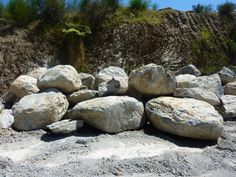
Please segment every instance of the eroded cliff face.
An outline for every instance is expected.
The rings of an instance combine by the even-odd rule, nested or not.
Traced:
[[[90,63],[94,62],[96,66],[105,65],[117,65],[125,68],[129,70],[143,64],[151,63],[151,62],[163,65],[172,69],[176,69],[192,60],[191,51],[191,44],[193,40],[198,39],[200,34],[203,29],[208,29],[217,39],[216,43],[221,44],[220,49],[223,53],[227,48],[224,44],[228,37],[224,23],[220,21],[219,17],[215,14],[199,14],[188,12],[184,12],[169,10],[163,15],[160,25],[140,24],[123,24],[116,28],[106,30],[101,32],[96,39],[92,40],[91,52],[89,56]]]
[[[225,27],[216,14],[199,14],[188,12],[182,12],[171,10],[167,10],[162,17],[160,24],[156,25],[148,24],[137,24],[123,23],[115,27],[107,28],[95,35],[91,35],[88,43],[86,53],[87,53],[86,62],[92,72],[96,71],[104,67],[112,65],[119,66],[126,69],[127,72],[143,64],[152,63],[161,64],[173,70],[179,68],[192,60],[191,51],[191,41],[197,39],[204,28],[208,29],[214,34],[217,39],[216,43],[220,44],[220,49],[224,55],[227,48],[224,44],[228,37]],[[3,94],[11,82],[20,75],[26,73],[34,67],[47,65],[53,61],[56,63],[60,44],[62,43],[62,39],[48,38],[41,38],[36,35],[37,33],[32,33],[32,30],[26,29],[16,29],[12,28],[6,29],[1,32],[2,28],[0,24],[0,95]]]

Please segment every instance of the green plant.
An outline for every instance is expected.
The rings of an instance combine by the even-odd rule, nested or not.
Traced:
[[[213,11],[213,9],[212,5],[203,5],[199,3],[200,4],[194,5],[192,6],[193,12],[198,13],[209,13]]]
[[[134,11],[147,10],[150,4],[150,1],[148,0],[129,0],[129,9]]]
[[[3,12],[4,6],[2,2],[0,0],[0,18],[3,16]]]
[[[30,4],[29,1],[23,0],[10,0],[6,6],[4,10],[4,17],[8,19],[13,21],[16,25],[20,25],[18,26],[24,25],[30,22],[35,19],[36,14],[34,10]]]
[[[235,13],[236,9],[236,4],[231,2],[226,2],[226,3],[219,5],[217,9],[218,9],[219,16],[228,20],[232,20],[234,17],[233,13]]]
[[[152,10],[156,11],[157,9],[158,11],[158,4],[152,4]]]
[[[67,56],[69,59],[68,63],[72,65],[76,68],[78,69],[83,66],[84,69],[85,63],[85,50],[84,39],[87,35],[91,34],[91,31],[89,27],[88,26],[74,23],[67,23],[65,28],[61,31],[66,35],[64,46],[63,48],[66,49],[67,53]]]

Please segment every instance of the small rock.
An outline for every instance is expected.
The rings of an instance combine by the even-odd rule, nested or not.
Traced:
[[[235,82],[231,82],[225,85],[224,87],[224,91],[225,95],[236,95],[236,80]]]
[[[145,108],[149,119],[156,128],[165,132],[185,137],[200,139],[211,140],[217,140],[220,136],[223,129],[223,119],[219,113],[215,109],[213,106],[205,102],[189,98],[161,97],[148,101]]]
[[[2,128],[7,129],[11,127],[14,122],[14,118],[12,114],[12,110],[6,109],[4,109],[0,114],[0,128]]]
[[[225,120],[233,118],[236,118],[236,96],[232,95],[224,95],[221,97],[222,105],[221,109],[222,115]]]
[[[84,89],[85,90],[80,90],[73,93],[68,96],[67,98],[70,104],[71,105],[75,105],[80,102],[92,99],[97,97],[98,95],[98,91],[94,90],[90,90]]]
[[[37,79],[34,78],[30,76],[26,75],[22,75],[18,77],[10,86],[9,92],[13,93],[15,95],[19,98],[21,98],[27,95],[34,94],[32,93],[37,93],[39,90],[37,86]]]
[[[177,75],[188,74],[198,76],[202,75],[201,74],[200,70],[197,69],[194,65],[190,64],[190,65],[185,66],[179,69],[175,74],[177,77]]]
[[[176,80],[174,76],[166,71],[163,67],[155,64],[151,64],[147,65],[132,71],[130,74],[129,79],[129,87],[134,89],[141,93],[141,94],[149,96],[156,96],[173,94],[176,87]]]
[[[81,88],[82,84],[80,77],[75,68],[69,65],[58,65],[54,67],[49,69],[40,77],[38,79],[37,85],[40,90],[48,88],[56,88],[66,93],[70,93],[76,91],[77,91]]]
[[[103,96],[116,95],[116,93],[118,93],[121,86],[121,85],[120,81],[113,78],[113,79],[107,82],[102,82],[104,83],[99,84],[98,90],[98,94],[100,97]]]
[[[83,85],[87,86],[88,89],[94,89],[95,79],[95,77],[93,75],[85,73],[79,73],[79,76],[82,82],[82,86]]]
[[[83,127],[83,121],[81,120],[61,120],[63,121],[56,122],[52,124],[48,125],[47,124],[47,128],[51,130],[53,133],[58,134],[68,134],[73,132],[76,131],[82,127]]]
[[[24,97],[12,107],[13,115],[15,117],[15,121],[13,125],[17,130],[34,130],[46,128],[46,126],[60,120],[64,115],[67,111],[69,103],[68,102],[66,98],[62,93],[49,92],[47,93],[42,93],[29,95]]]
[[[221,77],[222,84],[224,85],[228,83],[236,81],[235,80],[235,76],[236,78],[234,71],[233,71],[230,69],[226,67],[224,67],[218,72],[220,79]]]

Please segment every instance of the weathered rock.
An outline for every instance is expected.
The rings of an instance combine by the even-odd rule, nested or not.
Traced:
[[[164,97],[160,97],[149,101],[146,105],[146,110],[148,117],[154,126],[160,130],[173,134],[181,136],[199,139],[216,140],[221,134],[223,127],[223,120],[220,114],[215,110],[213,106],[205,102],[189,98],[182,98]]]
[[[129,79],[129,87],[134,89],[143,94],[144,95],[153,96],[166,95],[173,94],[176,87],[176,81],[175,77],[170,74],[161,66],[154,64],[151,64],[147,65],[132,71],[130,74]]]
[[[212,92],[206,91],[200,88],[177,88],[174,93],[175,98],[176,97],[189,98],[193,98],[199,100],[201,100],[207,102],[212,105],[215,106],[220,104],[220,101],[216,95]]]
[[[7,104],[11,106],[16,102],[17,102],[19,98],[16,98],[18,97],[14,94],[8,91],[8,92],[5,93],[2,98],[6,105]]]
[[[144,107],[142,103],[133,98],[126,96],[111,96],[107,97],[97,98],[79,103],[72,109],[70,114],[72,119],[82,119],[88,124],[100,130],[110,133],[115,133],[127,130],[132,130],[140,128],[144,124],[145,120],[144,111]]]
[[[83,85],[87,86],[88,89],[94,89],[95,79],[95,77],[93,75],[85,73],[79,73],[79,76],[82,82],[82,86]]]
[[[45,67],[38,67],[40,68],[35,68],[35,69],[27,73],[27,75],[28,75],[37,79],[43,75],[47,70],[47,68]]]
[[[179,69],[175,74],[177,77],[177,75],[188,74],[198,76],[202,75],[201,74],[200,70],[197,69],[194,65],[190,64],[190,65],[185,66]]]
[[[221,79],[222,84],[224,85],[231,82],[235,81],[235,76],[236,78],[234,71],[233,71],[230,69],[226,67],[222,67],[222,69],[218,72],[219,76]]]
[[[68,102],[66,98],[62,93],[49,92],[47,93],[42,93],[29,95],[24,97],[12,107],[13,115],[15,117],[15,121],[13,125],[17,130],[34,130],[42,128],[44,128],[48,125],[60,120],[66,112],[68,108]]]
[[[101,83],[100,85],[99,83],[98,90],[98,95],[100,96],[104,96],[115,95],[120,92],[119,91],[119,90],[121,87],[120,81],[115,79],[116,78],[112,78],[110,81]]]
[[[32,93],[37,93],[39,90],[37,86],[37,79],[27,75],[22,75],[18,77],[10,86],[9,92],[13,93],[14,94],[18,97],[21,98],[27,95],[34,94]]]
[[[96,77],[96,82],[95,86],[97,90],[98,89],[100,84],[104,83],[104,82],[106,83],[112,80],[112,79],[118,81],[120,86],[119,87],[114,94],[125,94],[128,90],[128,77],[124,70],[118,67],[111,66],[109,67],[104,69],[100,71]]]
[[[221,111],[223,118],[227,120],[227,119],[236,118],[236,96],[232,95],[223,95],[221,98],[222,104]]]
[[[193,75],[186,74],[184,75],[180,75],[176,76],[177,84],[177,88],[200,88],[205,91],[210,92],[212,92],[219,98],[223,95],[224,91],[222,85],[221,86],[221,81],[218,74],[216,74],[208,76],[203,76],[197,77]]]
[[[40,89],[40,90],[48,88],[57,88],[66,93],[70,93],[78,90],[81,88],[82,84],[80,77],[75,68],[69,65],[58,65],[54,67],[47,70],[42,76],[38,78],[38,82],[37,84]]]
[[[231,82],[225,85],[224,87],[224,91],[225,95],[236,95],[236,80],[235,82]]]
[[[68,134],[78,130],[79,128],[83,127],[83,121],[81,120],[61,120],[63,121],[56,122],[52,124],[48,125],[47,124],[47,128],[51,131],[56,134]]]
[[[69,95],[67,98],[70,104],[71,105],[75,105],[80,102],[92,99],[98,96],[98,91],[94,90],[83,89],[85,90],[80,90]]]
[[[1,99],[0,102],[0,114],[3,109],[4,109],[4,104],[3,106]]]
[[[3,109],[1,113],[0,111],[0,128],[2,128],[7,129],[11,127],[14,122],[14,118],[12,114],[12,110],[4,109],[4,111]]]

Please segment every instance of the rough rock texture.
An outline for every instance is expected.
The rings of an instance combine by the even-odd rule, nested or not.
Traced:
[[[47,126],[48,129],[50,129],[50,131],[56,134],[68,134],[78,130],[79,128],[83,127],[83,121],[81,120],[61,120],[63,121],[56,122],[52,124],[48,125]]]
[[[176,80],[174,76],[166,71],[163,67],[155,64],[149,64],[147,65],[132,71],[129,76],[129,87],[132,88],[145,95],[152,96],[166,95],[173,94],[174,91],[176,87]]]
[[[94,87],[95,81],[95,77],[93,75],[85,73],[79,73],[79,76],[82,82],[82,85],[87,86],[88,89],[93,89]]]
[[[215,140],[218,139],[221,134],[223,127],[223,119],[219,113],[215,110],[213,106],[205,102],[193,99],[187,98],[160,97],[155,99],[151,100],[147,103],[145,108],[147,113],[147,115],[150,120],[155,127],[165,132],[186,137],[201,139]]]
[[[230,69],[226,67],[222,67],[222,69],[218,72],[219,76],[221,79],[222,84],[224,85],[231,82],[235,81],[236,76],[234,72],[235,71],[233,71]]]
[[[209,92],[204,90],[200,88],[177,88],[174,93],[175,98],[176,97],[189,98],[193,98],[199,100],[201,100],[207,102],[212,105],[215,106],[220,104],[220,100],[219,99],[213,92]]]
[[[144,123],[145,119],[144,114],[144,107],[142,103],[133,98],[126,96],[108,96],[110,97],[97,98],[83,102],[77,104],[71,111],[71,117],[74,119],[82,119],[88,124],[100,130],[110,133],[115,133],[127,130],[131,130],[140,128]]]
[[[3,106],[1,99],[0,102],[0,114],[3,109],[4,109],[4,104]]]
[[[33,77],[26,75],[21,75],[12,83],[11,83],[9,91],[10,92],[17,96],[17,97],[21,98],[27,95],[34,94],[32,93],[37,93],[39,90],[37,86],[37,79]]]
[[[4,109],[4,111],[3,109],[1,113],[0,111],[0,128],[2,128],[6,129],[11,127],[14,122],[14,117],[12,115],[12,110]]]
[[[117,88],[114,94],[125,94],[128,90],[128,77],[124,70],[122,68],[111,66],[110,66],[106,68],[101,70],[96,77],[96,79],[95,88],[98,89],[100,84],[106,83],[113,80],[113,79],[119,82],[119,88]]]
[[[26,74],[34,68],[41,66],[46,66],[54,64],[59,43],[62,41],[57,39],[52,35],[47,35],[38,37],[38,36],[34,34],[33,30],[26,29],[20,28],[9,28],[5,34],[0,32],[0,92],[0,96],[5,93],[11,83],[19,76],[23,74]]]
[[[43,75],[47,70],[47,68],[45,67],[38,67],[40,68],[36,68],[26,74],[37,79]]]
[[[39,78],[38,77],[38,82],[37,84],[40,89],[53,88],[57,88],[67,93],[73,92],[78,90],[81,88],[82,84],[81,80],[75,68],[69,65],[58,65],[54,67],[49,69]]]
[[[18,130],[33,130],[37,129],[44,128],[48,125],[61,119],[66,112],[68,108],[68,102],[66,98],[63,94],[59,93],[51,92],[47,92],[49,93],[32,94],[24,97],[12,107],[13,115],[15,117],[15,121],[13,126]]]
[[[98,90],[98,95],[101,96],[117,95],[118,94],[121,87],[120,81],[114,78],[113,77],[110,81],[101,83],[100,85],[99,83]]]
[[[227,120],[227,119],[236,118],[236,96],[230,95],[223,95],[221,98],[222,103],[221,107],[222,105],[221,109],[223,118]]]
[[[236,82],[232,82],[227,84],[224,86],[224,91],[225,95],[236,95]]]
[[[181,68],[177,71],[176,71],[175,75],[190,74],[191,75],[200,76],[201,74],[200,70],[197,69],[194,65],[190,64],[190,65],[185,66]]]
[[[221,84],[221,81],[219,75],[217,74],[212,75],[208,76],[202,76],[198,77],[191,75],[186,74],[184,75],[180,75],[176,76],[177,84],[177,88],[200,88],[205,91],[209,92],[213,92],[219,99],[224,93],[224,90]]]
[[[84,89],[85,90],[80,90],[73,93],[68,96],[67,98],[70,104],[71,105],[75,105],[80,102],[92,99],[98,96],[98,91],[94,90],[90,90]]]

